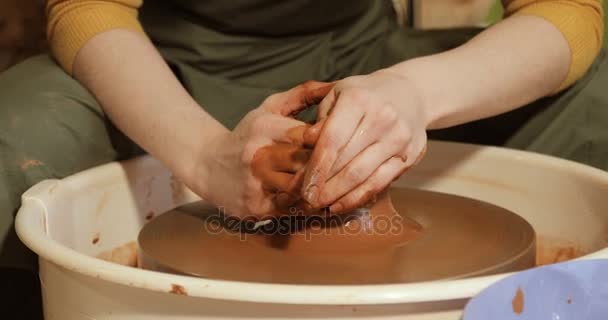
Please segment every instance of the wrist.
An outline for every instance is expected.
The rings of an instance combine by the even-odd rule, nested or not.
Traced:
[[[397,101],[396,105],[400,108],[406,108],[416,107],[420,118],[426,128],[432,125],[433,121],[437,118],[436,111],[433,107],[434,106],[433,95],[427,90],[420,85],[422,84],[417,82],[417,75],[406,66],[397,65],[389,68],[379,70],[375,73],[381,74],[392,79],[391,82],[397,85],[391,85],[392,89],[390,94],[392,97],[393,101]]]
[[[471,116],[466,110],[472,104],[477,103],[476,95],[470,92],[471,84],[464,82],[459,75],[453,73],[453,61],[449,61],[438,55],[412,59],[393,66],[389,68],[393,73],[402,75],[410,80],[410,84],[418,96],[424,109],[426,130],[431,130],[444,128],[470,121]],[[405,95],[410,91],[404,91]]]
[[[208,198],[208,192],[207,187],[212,168],[213,160],[218,153],[218,149],[230,131],[217,122],[213,119],[209,119],[201,118],[195,126],[196,129],[193,134],[188,134],[187,143],[185,150],[184,156],[180,157],[175,174],[190,188],[203,198]]]

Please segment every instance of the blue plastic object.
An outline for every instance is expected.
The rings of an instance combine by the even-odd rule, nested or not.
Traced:
[[[469,301],[464,312],[463,320],[608,320],[608,259],[600,260],[585,260],[568,262],[540,267],[517,273],[498,282],[486,289]]]

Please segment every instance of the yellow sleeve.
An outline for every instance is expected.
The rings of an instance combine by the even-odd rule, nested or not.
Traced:
[[[541,17],[555,25],[562,33],[569,45],[571,53],[571,63],[567,77],[560,86],[558,92],[571,85],[584,75],[597,56],[602,46],[604,27],[603,17],[602,0],[514,0],[506,2],[505,15],[533,15]]]
[[[139,8],[142,4],[142,0],[48,0],[46,5],[47,21],[47,37],[53,54],[61,66],[70,74],[72,73],[72,65],[77,54],[87,41],[98,34],[111,29],[121,28],[143,33],[143,30],[137,18]]]

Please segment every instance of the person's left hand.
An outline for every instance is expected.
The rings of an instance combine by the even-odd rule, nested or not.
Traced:
[[[330,211],[337,213],[344,212],[365,204],[376,194],[383,190],[406,170],[418,162],[425,152],[427,139],[426,133],[427,121],[425,107],[416,86],[410,79],[385,70],[364,76],[355,76],[339,81],[319,105],[318,123],[309,130],[320,130],[320,135],[305,173],[302,197],[315,208],[330,206]]]

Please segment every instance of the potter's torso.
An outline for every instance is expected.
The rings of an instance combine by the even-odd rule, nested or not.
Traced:
[[[319,32],[349,23],[364,14],[373,0],[265,0],[171,0],[176,8],[189,13],[194,18],[214,29],[222,32],[231,33],[276,36],[292,35]]]

